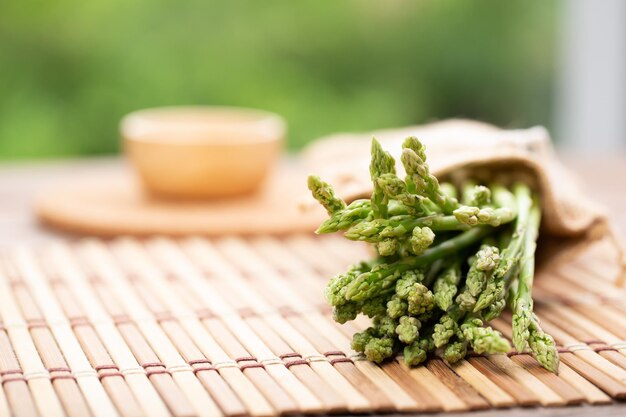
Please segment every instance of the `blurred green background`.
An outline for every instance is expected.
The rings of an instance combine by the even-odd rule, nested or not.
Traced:
[[[296,150],[312,139],[336,131],[361,130],[402,125],[458,116],[479,119],[509,127],[524,127],[536,124],[550,125],[555,76],[555,45],[560,2],[538,0],[500,1],[439,0],[435,1],[395,0],[218,1],[112,0],[58,0],[47,2],[29,1],[0,1],[0,158],[7,159],[103,154],[119,151],[117,123],[126,112],[145,107],[184,104],[213,104],[255,107],[278,112],[289,120],[289,147]]]

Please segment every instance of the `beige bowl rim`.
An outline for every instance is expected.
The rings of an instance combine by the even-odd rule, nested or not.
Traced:
[[[286,120],[281,116],[272,112],[253,108],[230,106],[217,106],[203,105],[187,106],[167,106],[142,109],[129,113],[122,118],[119,125],[122,138],[126,141],[166,144],[179,146],[204,144],[202,145],[237,146],[251,144],[258,144],[284,140],[286,129]],[[235,131],[243,128],[257,131],[258,135],[245,136],[233,141],[225,141],[217,139],[202,137],[188,137],[183,140],[179,138],[173,139],[145,134],[138,134],[137,130],[145,127],[150,123],[167,123],[160,117],[167,116],[174,117],[177,113],[188,116],[194,112],[199,117],[218,117],[227,115],[233,117],[233,125],[230,131]],[[154,132],[158,132],[159,127],[154,127]]]

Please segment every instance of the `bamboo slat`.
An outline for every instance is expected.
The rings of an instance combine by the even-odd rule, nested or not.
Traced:
[[[423,412],[434,412],[443,410],[443,405],[436,399],[432,397],[430,393],[425,391],[422,385],[416,383],[409,373],[397,361],[392,361],[382,365],[382,369],[404,389],[417,403],[418,411]]]
[[[0,416],[7,416],[7,417],[11,415],[11,410],[4,391],[0,389]],[[19,410],[19,406],[18,405],[15,415],[29,415]],[[0,386],[4,386],[4,381],[2,377],[0,377]],[[33,406],[31,415],[35,416],[37,414]],[[28,398],[29,394],[28,391],[26,391],[25,394]]]
[[[460,377],[483,396],[493,407],[511,407],[516,404],[515,399],[501,388],[491,379],[482,373],[468,361],[463,359],[452,366],[452,370],[457,373]]]
[[[540,397],[526,386],[521,383],[506,370],[501,368],[487,358],[483,357],[471,357],[466,361],[468,362],[500,387],[504,391],[514,398],[517,403],[523,406],[530,406],[540,404]]]
[[[440,403],[444,411],[455,412],[468,411],[469,407],[445,384],[439,379],[426,367],[421,367],[409,368],[400,361],[399,361],[412,378],[427,392]]]
[[[426,365],[431,372],[454,393],[458,396],[461,401],[466,404],[469,410],[480,410],[489,408],[489,404],[477,391],[472,388],[470,384],[465,381],[452,370],[440,359],[434,359],[429,361]]]

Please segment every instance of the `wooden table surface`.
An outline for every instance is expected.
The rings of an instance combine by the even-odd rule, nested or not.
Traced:
[[[60,239],[66,239],[72,236],[47,229],[38,224],[32,209],[33,203],[40,192],[47,187],[52,187],[57,182],[64,182],[71,178],[87,174],[119,171],[119,168],[128,169],[124,162],[116,158],[93,158],[85,159],[57,161],[9,163],[0,164],[0,247],[17,244],[40,244]],[[626,213],[622,207],[626,207],[626,152],[609,155],[560,154],[562,161],[573,171],[577,173],[581,182],[590,196],[606,206],[611,212],[617,229],[626,236]],[[533,416],[626,416],[626,402],[600,407],[585,406],[558,408],[536,408],[486,411],[460,414],[441,414],[446,417],[461,416],[485,417],[506,416],[510,417]]]

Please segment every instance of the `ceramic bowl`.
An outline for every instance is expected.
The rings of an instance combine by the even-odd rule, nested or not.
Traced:
[[[287,125],[281,117],[272,113],[253,109],[230,107],[207,107],[169,107],[141,110],[129,114],[121,120],[120,129],[126,154],[137,171],[147,191],[156,196],[170,198],[199,199],[237,196],[253,192],[260,186],[279,159]]]

